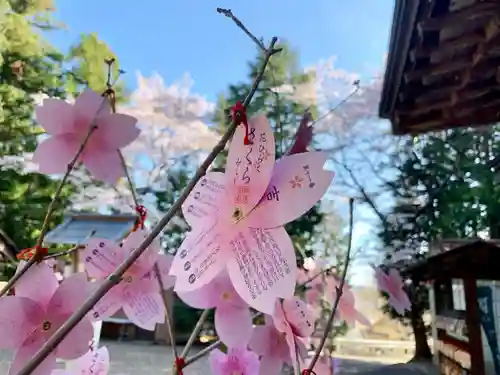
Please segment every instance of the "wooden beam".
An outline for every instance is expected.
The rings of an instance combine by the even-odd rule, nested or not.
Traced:
[[[432,18],[421,21],[418,25],[423,31],[439,31],[445,28],[452,27],[462,24],[465,22],[473,21],[493,15],[500,10],[500,3],[494,2],[489,3],[476,3],[468,7],[455,12],[451,12],[442,17],[436,18]]]
[[[453,62],[447,61],[437,65],[431,65],[427,68],[411,71],[404,74],[404,78],[406,83],[420,79],[427,76],[436,76],[463,70],[469,67],[471,61],[467,58],[462,58],[462,59],[451,61]]]
[[[463,35],[457,37],[449,40],[442,43],[437,47],[425,47],[421,45],[418,46],[409,52],[410,56],[410,59],[415,60],[420,58],[433,57],[442,57],[456,50],[470,47],[482,42],[485,38],[482,33],[476,32],[471,34],[464,37]]]

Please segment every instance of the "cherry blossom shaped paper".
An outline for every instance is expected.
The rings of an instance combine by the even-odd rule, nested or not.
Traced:
[[[177,277],[175,288],[176,292],[186,292],[194,290],[206,284],[226,267],[236,291],[251,307],[268,314],[273,314],[276,298],[288,298],[294,295],[296,276],[296,262],[293,244],[282,226],[307,212],[324,194],[332,181],[333,173],[322,169],[328,156],[324,153],[314,152],[286,156],[275,163],[274,156],[275,145],[272,130],[265,116],[256,116],[249,121],[249,137],[253,144],[244,146],[244,128],[237,129],[230,147],[225,174],[212,172],[200,180],[184,205],[183,210],[186,219],[193,229],[183,242],[173,263],[171,273]]]
[[[223,271],[206,285],[194,291],[185,293],[178,293],[178,297],[188,305],[195,308],[202,309],[210,309],[215,308],[215,328],[220,339],[228,347],[232,347],[243,348],[247,346],[252,334],[252,316],[247,303],[244,302],[235,290],[226,272]]]
[[[245,348],[229,348],[227,355],[218,349],[212,351],[209,356],[209,363],[213,375],[259,375],[259,364],[260,366],[258,355],[253,352],[249,351]]]
[[[92,313],[96,320],[100,320],[112,315],[121,308],[130,320],[138,326],[146,330],[154,330],[156,324],[164,322],[165,310],[158,282],[152,269],[159,258],[166,257],[159,255],[160,246],[157,239],[139,258],[124,275],[121,282],[110,290],[95,306]],[[104,239],[92,238],[86,243],[83,253],[86,270],[90,277],[100,280],[104,279],[115,270],[118,266],[147,236],[148,232],[144,230],[137,230],[129,235],[121,246],[109,240]],[[161,269],[171,263],[167,260],[158,262],[161,274],[166,276],[162,278],[165,288],[171,287],[173,279],[166,277],[168,270]],[[101,282],[97,281],[94,286],[98,287]]]
[[[379,290],[387,293],[389,297],[389,303],[399,315],[403,315],[406,311],[410,311],[411,307],[411,303],[406,292],[404,290],[404,284],[399,272],[394,268],[390,268],[386,274],[380,267],[374,267],[375,276]]]
[[[249,343],[249,348],[261,357],[260,370],[260,375],[280,375],[282,370],[283,364],[293,365],[292,359],[285,334],[277,329],[271,316],[265,315],[265,325],[259,325],[254,327],[251,339]],[[307,353],[306,347],[302,341],[297,341],[301,355],[305,357]]]
[[[356,309],[355,304],[355,297],[351,288],[346,284],[344,284],[343,290],[341,295],[336,313],[336,318],[345,321],[349,326],[354,326],[357,320],[361,324],[367,326],[371,326],[371,324],[365,316]],[[325,295],[327,301],[333,306],[337,295],[337,287],[341,284],[333,277],[327,280]]]
[[[76,155],[86,137],[93,120],[97,127],[90,136],[81,156],[78,161],[83,163],[93,176],[98,179],[109,183],[113,183],[124,174],[118,150],[128,145],[137,138],[140,132],[136,126],[137,120],[129,115],[115,113],[111,113],[111,107],[105,98],[89,89],[78,96],[73,105],[63,100],[51,98],[44,99],[43,104],[35,109],[36,119],[50,136],[39,143],[32,159],[38,164],[40,173],[51,174],[61,174],[67,172],[67,166]]]
[[[41,293],[38,300],[35,291],[43,289],[39,283],[49,279],[39,279],[38,283],[29,285],[25,284],[19,290],[20,295],[30,295],[30,298],[18,295],[5,297],[0,300],[0,330],[3,336],[0,344],[2,348],[17,349],[16,353],[8,374],[16,375],[63,323],[83,304],[90,294],[87,277],[84,273],[77,273],[63,281],[54,291],[51,297],[48,301],[45,293]],[[48,375],[54,369],[57,357],[67,360],[75,359],[86,353],[92,338],[93,330],[90,320],[84,317],[57,347],[32,374],[37,375]],[[41,263],[34,266],[34,272],[44,273],[43,269],[46,265]],[[25,276],[30,277],[29,270]]]
[[[59,369],[52,372],[52,375],[107,375],[109,371],[110,365],[109,353],[107,347],[102,347],[95,351],[90,350],[83,356],[77,359],[66,363],[66,369]]]
[[[314,332],[313,318],[311,315],[310,310],[305,302],[295,297],[284,300],[282,303],[276,300],[276,306],[273,318],[277,330],[283,333],[287,342],[294,367],[297,372],[297,364],[301,362],[304,358],[304,353],[299,352],[299,343],[310,336]]]

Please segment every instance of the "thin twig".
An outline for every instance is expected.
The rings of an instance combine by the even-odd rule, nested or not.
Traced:
[[[48,255],[43,258],[43,260],[51,259],[71,254],[72,253],[85,248],[85,244],[91,237],[95,235],[96,231],[97,230],[91,230],[89,233],[82,242],[67,250],[53,254]]]
[[[167,297],[164,292],[165,291],[162,279],[161,278],[161,274],[157,263],[156,262],[153,268],[157,280],[160,288],[160,292],[165,309],[165,315],[167,327],[167,331],[169,336],[170,344],[172,348],[172,351],[174,355],[174,358],[178,358],[178,355],[176,345],[175,337],[173,331],[173,324],[172,319],[170,315],[170,305]]]
[[[207,355],[212,351],[216,349],[222,344],[222,340],[218,340],[208,346],[195,354],[191,357],[187,358],[185,361],[185,365],[187,366],[202,358]]]
[[[348,244],[345,263],[341,279],[339,284],[336,288],[336,298],[333,305],[332,310],[324,330],[324,332],[319,345],[316,350],[313,358],[308,367],[307,372],[308,374],[312,374],[312,371],[319,358],[321,355],[324,346],[327,339],[334,320],[343,291],[344,286],[346,282],[347,273],[350,260],[350,255],[352,247],[353,228],[354,214],[354,200],[352,197],[349,202],[349,227]]]
[[[252,40],[265,55],[269,52],[266,48],[263,42],[255,37],[245,26],[232,12],[231,9],[219,8],[218,6],[217,12],[231,19],[237,26],[239,28],[248,36],[252,39]],[[281,48],[276,48],[275,50],[273,46],[272,54],[279,52],[283,49]]]
[[[202,313],[197,322],[182,352],[181,356],[182,358],[186,358],[196,339],[203,326],[203,324],[209,315],[210,311],[211,310],[207,309],[202,312]]]
[[[30,375],[64,339],[70,332],[86,315],[103,296],[112,288],[120,282],[121,278],[124,274],[144,252],[176,214],[195,186],[198,182],[206,173],[208,169],[217,156],[224,150],[226,144],[235,132],[237,126],[233,121],[227,131],[223,136],[198,169],[193,178],[187,185],[177,200],[173,203],[171,207],[143,241],[117,268],[91,295],[46,342],[42,348],[34,355],[20,371],[17,375]],[[255,79],[251,88],[243,103],[245,107],[250,103],[263,77],[265,69],[268,63],[270,58],[275,52],[274,46],[277,42],[277,37],[273,37],[264,59],[261,70]]]
[[[87,133],[75,155],[68,165],[66,173],[60,181],[54,196],[49,205],[47,211],[38,239],[35,246],[35,253],[29,260],[23,268],[11,278],[0,292],[0,297],[6,294],[25,273],[36,263],[40,260],[38,255],[46,234],[49,228],[50,221],[54,212],[56,204],[69,177],[77,162],[84,150],[91,136],[97,128],[97,124],[96,121],[106,102],[106,97],[104,97],[97,111],[92,120]]]
[[[176,345],[175,338],[173,331],[173,324],[172,319],[170,315],[170,305],[168,300],[164,292],[165,288],[161,277],[161,273],[156,262],[153,268],[156,279],[158,283],[162,300],[165,310],[165,314],[168,336],[169,334],[170,345],[175,358],[179,357],[178,356]],[[121,151],[117,149],[127,182],[128,182],[129,187],[135,207],[139,206],[138,198],[136,192],[135,186],[131,177],[124,157]]]
[[[72,253],[82,249],[86,247],[83,245],[77,245],[73,247],[64,251],[48,255],[43,258],[43,260],[46,260],[56,258],[67,255],[72,254]]]
[[[135,206],[137,207],[139,204],[138,198],[136,192],[135,186],[130,175],[125,159],[121,150],[117,150],[127,182],[128,182],[130,192]]]

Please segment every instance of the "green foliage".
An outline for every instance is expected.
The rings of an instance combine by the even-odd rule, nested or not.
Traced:
[[[391,211],[392,220],[383,222],[378,236],[388,254],[407,249],[417,250],[428,246],[437,240],[451,238],[468,238],[477,237],[479,232],[486,230],[494,237],[498,237],[500,226],[500,190],[495,181],[496,173],[488,164],[492,157],[498,155],[499,147],[497,127],[486,129],[455,129],[438,134],[421,136],[416,144],[413,140],[407,140],[394,152],[393,165],[397,171],[397,177],[385,185],[394,193],[395,203]],[[420,314],[428,308],[428,298],[426,288],[419,285],[413,285],[409,292],[414,307]],[[395,317],[399,316],[387,305],[385,310]],[[409,315],[401,318],[404,323],[408,323]],[[427,202],[422,208],[420,202]]]
[[[33,118],[34,102],[32,95],[43,93],[52,96],[62,96],[64,92],[64,76],[62,68],[63,56],[47,43],[40,32],[40,23],[43,18],[44,26],[50,25],[51,1],[4,1],[0,2],[1,15],[0,24],[0,158],[22,155],[25,152],[33,152],[37,144],[37,136],[42,130],[35,125]],[[19,248],[33,247],[39,232],[48,206],[58,182],[38,173],[24,173],[12,166],[0,168],[0,226]],[[56,208],[52,225],[61,221],[63,210],[73,189],[72,185],[66,187],[62,192],[60,203]]]
[[[97,92],[104,92],[106,88],[106,84],[108,80],[108,65],[104,62],[110,59],[114,59],[111,74],[111,78],[110,82],[114,83],[113,87],[116,93],[117,100],[122,102],[126,100],[126,93],[123,81],[117,81],[121,72],[118,60],[112,50],[102,41],[98,37],[94,32],[90,34],[82,34],[77,44],[72,46],[66,60],[72,64],[68,81],[67,91],[75,96],[84,89],[88,87]]]

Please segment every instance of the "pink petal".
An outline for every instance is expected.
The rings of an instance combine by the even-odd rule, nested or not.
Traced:
[[[254,375],[259,375],[260,364],[259,357],[257,354],[247,350],[244,346],[243,348],[237,347],[239,348],[233,348],[229,349],[229,354],[238,357],[243,374]]]
[[[161,248],[159,241],[159,239],[155,239],[151,245],[148,248],[139,258],[133,265],[130,269],[130,272],[138,276],[142,276],[151,271],[158,258],[159,252]],[[126,239],[122,247],[124,254],[124,258],[128,256],[133,251],[138,247],[149,234],[149,232],[145,230],[138,230],[131,233]]]
[[[108,374],[110,366],[110,361],[108,349],[106,347],[102,347],[98,349],[98,350],[94,355],[93,361],[93,365],[92,369],[95,374],[97,375],[101,374],[104,375]]]
[[[46,308],[50,300],[57,289],[59,284],[52,268],[48,266],[45,262],[41,262],[32,266],[16,283],[15,288],[15,295],[21,297],[25,297],[37,302],[41,307]]]
[[[185,253],[181,249],[178,255],[180,257],[185,256],[182,260],[182,269],[175,273],[177,278],[174,290],[177,292],[189,292],[197,289],[207,284],[215,278],[225,267],[229,253],[227,240],[217,226],[214,231],[210,232],[199,242]]]
[[[0,342],[0,349],[18,349],[28,337],[42,320],[45,311],[40,305],[30,299],[17,296],[5,296],[0,299],[0,331],[2,335]]]
[[[100,142],[110,150],[115,150],[123,148],[133,142],[140,135],[140,130],[136,127],[137,119],[128,115],[117,113],[99,116],[98,127],[95,136],[99,138]]]
[[[104,182],[111,184],[115,183],[120,177],[124,176],[124,170],[117,150],[112,150],[100,149],[99,152],[85,152],[82,157],[82,161],[93,177]]]
[[[205,223],[201,226],[192,230],[188,233],[179,247],[175,255],[171,266],[170,273],[172,276],[176,276],[179,273],[183,273],[184,271],[185,258],[189,252],[195,252],[200,250],[193,250],[204,245],[207,236],[212,236],[215,231],[216,233],[219,229],[216,221],[212,221]]]
[[[175,276],[172,276],[169,274],[173,259],[173,256],[169,254],[159,254],[158,257],[157,264],[160,275],[164,289],[168,290],[174,286],[175,282]]]
[[[226,355],[218,349],[214,349],[210,354],[208,359],[210,367],[212,374],[217,375],[233,375],[231,374],[227,374],[223,372],[225,363],[226,361]]]
[[[93,308],[89,314],[92,318],[92,320],[98,321],[112,316],[123,306],[124,302],[124,290],[125,286],[124,283],[119,283],[121,284],[116,285],[109,291],[106,294]],[[91,285],[94,290],[100,286],[102,282],[93,282]]]
[[[282,307],[287,320],[292,327],[294,334],[300,337],[307,337],[311,335],[314,331],[313,318],[309,309],[306,303],[295,297],[283,300]]]
[[[62,174],[66,172],[68,165],[75,156],[81,144],[81,140],[74,136],[68,135],[61,136],[52,136],[40,142],[37,147],[33,155],[33,161],[38,164],[38,169],[40,173],[49,174]]]
[[[248,308],[220,308],[220,307],[215,310],[215,319],[214,317],[216,331],[222,341],[227,347],[238,348],[246,348],[252,334],[252,316]]]
[[[163,323],[165,319],[165,309],[162,298],[159,293],[135,293],[133,289],[131,289],[126,291],[124,296],[125,300],[123,307],[124,312],[131,321],[138,326],[146,330],[154,331],[155,327],[157,323]]]
[[[94,118],[98,115],[99,117],[107,115],[111,113],[111,108],[109,104],[106,99],[99,94],[95,92],[90,89],[87,89],[76,98],[74,105],[75,116],[79,119],[79,125],[83,126],[85,130],[87,130],[93,118]]]
[[[90,295],[91,291],[90,283],[88,283],[86,274],[82,272],[74,274],[64,280],[59,286],[53,295],[47,307],[47,316],[56,315],[70,315],[83,304]]]
[[[263,230],[262,229],[244,228],[233,234],[230,244],[233,256],[226,260],[228,272],[235,289],[245,302],[257,310],[270,315],[273,314],[276,298],[287,298],[293,296],[296,283],[296,262],[295,251],[290,238],[283,227]]]
[[[262,228],[271,228],[281,226],[298,218],[310,210],[325,194],[333,179],[333,172],[324,170],[323,166],[327,160],[328,154],[321,152],[309,152],[287,156],[278,160],[274,168],[271,180],[262,200],[249,217],[249,226],[256,226]]]
[[[226,198],[225,193],[225,183],[226,179],[224,174],[219,172],[208,172],[196,185],[182,206],[182,212],[185,219],[191,227],[197,227],[204,224],[207,220],[207,218],[210,222],[219,210],[219,205],[222,200]]]
[[[276,299],[275,303],[275,306],[274,313],[272,316],[274,325],[279,332],[285,333],[289,331],[291,329],[286,317],[283,307],[280,301]]]
[[[377,282],[378,289],[381,291],[387,292],[388,290],[388,276],[380,267],[376,267],[374,266],[373,268],[375,273],[374,274],[375,278]]]
[[[399,315],[404,315],[405,311],[410,311],[411,309],[411,303],[406,293],[402,290],[396,295],[391,295],[389,299],[389,302]]]
[[[243,145],[245,130],[243,126],[239,126],[236,131],[231,142],[226,167],[226,192],[231,200],[226,210],[230,210],[229,214],[232,215],[234,210],[238,208],[241,214],[240,217],[245,217],[255,206],[259,202],[268,186],[275,160],[275,147],[273,131],[266,116],[260,115],[249,120],[249,131],[252,135],[248,138],[253,141],[253,145]]]
[[[275,343],[272,343],[270,339],[271,337],[271,330],[276,329],[272,326],[265,324],[267,325],[259,325],[254,327],[252,333],[250,340],[248,345],[251,350],[260,355],[270,354],[271,346]]]
[[[43,127],[46,132],[52,135],[61,135],[67,133],[74,133],[74,117],[73,106],[63,100],[59,99],[45,98],[41,106],[37,106],[35,110],[36,121]]]
[[[354,315],[354,319],[360,323],[361,324],[365,326],[370,327],[371,325],[370,321],[362,314],[359,312],[355,310]]]
[[[116,269],[119,264],[124,260],[124,252],[111,240],[95,238],[91,238],[87,242],[84,249],[82,251],[85,263],[85,268],[90,277],[101,279],[105,278]]]
[[[185,303],[190,306],[194,308],[201,309],[207,309],[214,308],[217,304],[219,295],[219,291],[213,280],[212,281],[198,289],[188,292],[180,292],[176,295]]]
[[[403,280],[398,270],[394,268],[390,268],[388,272],[388,276],[390,280],[391,280],[393,284],[398,286],[398,288],[402,288],[404,284],[403,281]]]
[[[57,347],[56,352],[58,357],[67,360],[72,360],[80,357],[88,351],[90,342],[91,342],[93,335],[93,329],[92,325],[88,319],[84,318],[77,324]],[[58,329],[65,323],[70,316],[70,314],[62,315],[56,315],[52,314],[48,315],[46,319],[52,323],[51,329],[43,333],[46,340],[48,340],[55,332]]]
[[[262,375],[280,375],[282,374],[283,362],[282,360],[269,356],[265,355],[261,357],[260,366],[260,370],[259,374]]]
[[[43,336],[37,331],[29,336],[16,353],[9,369],[8,375],[17,375],[27,363],[41,348],[45,342]],[[56,365],[56,357],[53,351],[47,357],[30,375],[49,375]]]

